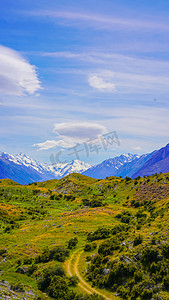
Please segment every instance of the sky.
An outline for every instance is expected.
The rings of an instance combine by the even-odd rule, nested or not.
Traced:
[[[169,0],[160,0],[139,1],[127,0],[89,0],[63,0],[51,1],[41,0],[34,1],[14,0],[0,0],[0,150],[13,155],[22,152],[39,161],[50,163],[53,156],[57,162],[70,161],[74,159],[79,159],[94,165],[108,158],[117,156],[124,153],[149,153],[166,145],[169,141],[169,24],[168,20],[169,10]]]

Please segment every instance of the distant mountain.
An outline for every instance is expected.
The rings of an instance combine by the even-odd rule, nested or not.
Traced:
[[[139,155],[137,154],[129,154],[131,153],[120,155],[120,156],[108,159],[97,165],[93,166],[79,160],[75,160],[71,162],[66,163],[46,164],[39,163],[22,153],[17,155],[10,155],[4,152],[0,152],[0,179],[8,178],[17,182],[21,184],[26,184],[34,182],[50,180],[51,179],[59,179],[71,173],[80,173],[84,175],[98,179],[103,179],[110,176],[122,176],[123,178],[127,176],[134,178],[138,176],[146,176],[161,172],[164,173],[169,172],[169,143],[166,146],[160,149],[148,154]]]
[[[149,176],[156,173],[161,173],[159,172],[165,173],[169,172],[169,144],[167,144],[167,145],[159,150],[155,151],[148,161],[139,169],[133,174],[132,178],[139,176],[143,177],[144,176]]]
[[[150,159],[155,152],[155,151],[149,154],[144,154],[139,157],[137,157],[133,160],[130,162],[126,163],[117,170],[114,175],[117,176],[122,176],[124,179],[127,176],[133,178],[133,175]]]
[[[21,184],[26,184],[37,181],[41,181],[50,179],[55,178],[53,174],[50,170],[46,170],[43,166],[34,161],[27,156],[23,154],[18,155],[14,156],[13,155],[9,155],[6,153],[1,153],[0,156],[0,179],[7,178],[8,178],[17,182]]]
[[[80,173],[91,167],[89,164],[76,160],[68,163],[52,165],[44,164],[39,163],[22,153],[17,155],[10,155],[1,151],[0,156],[0,179],[8,178],[17,182],[21,184],[26,184],[38,181],[43,181],[53,179],[59,179],[71,173],[75,172]]]
[[[58,163],[51,166],[52,169],[54,173],[57,178],[58,179],[59,179],[69,174],[74,173],[81,173],[85,171],[91,167],[91,165],[82,161],[78,160],[73,160],[73,161],[66,163]]]
[[[140,158],[142,156],[137,154],[133,154],[127,153],[129,154],[124,154],[117,157],[108,159],[99,164],[94,166],[90,168],[86,171],[82,173],[84,175],[99,179],[104,179],[105,177],[114,176],[122,176],[124,172],[125,173],[124,178],[126,175],[127,177],[130,170],[122,171],[126,169],[123,167],[127,165],[127,164],[132,162],[136,160],[137,158],[137,162]],[[137,169],[134,169],[134,171],[135,173]],[[119,171],[120,169],[120,173]]]

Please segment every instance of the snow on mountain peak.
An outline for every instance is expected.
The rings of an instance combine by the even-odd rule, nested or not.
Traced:
[[[53,173],[53,178],[60,178],[71,173],[81,173],[91,167],[89,164],[79,160],[74,160],[70,162],[64,163],[57,163],[54,165],[52,165],[44,163],[40,163],[35,160],[31,159],[30,157],[23,153],[20,153],[16,155],[10,155],[4,152],[0,152],[0,156],[1,156],[10,161],[18,165],[23,165],[26,167],[31,168],[42,174],[51,173],[51,177]]]

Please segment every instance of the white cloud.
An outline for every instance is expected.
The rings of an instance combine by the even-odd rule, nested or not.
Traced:
[[[82,55],[84,54],[79,53],[75,53],[68,51],[61,52],[63,51],[59,52],[46,52],[42,53],[42,56],[56,57],[61,58],[77,58],[81,59],[85,55],[87,59],[88,57],[88,55],[87,54]]]
[[[131,148],[134,150],[141,150],[141,147],[137,146]]]
[[[46,150],[51,149],[56,147],[69,148],[75,146],[75,143],[70,143],[66,141],[62,140],[48,140],[42,143],[39,143],[32,145],[38,147],[40,151],[41,150]]]
[[[4,94],[11,95],[15,95],[20,96],[26,94],[32,94],[42,87],[40,87],[40,82],[37,76],[36,67],[32,65],[31,65],[17,52],[9,48],[0,45],[0,92]]]
[[[91,52],[83,52],[79,53],[71,52],[53,52],[47,53],[40,54],[54,58],[64,58],[70,60],[75,60],[86,61],[85,66],[91,66],[92,63],[97,71],[92,71],[91,75],[87,69],[80,71],[76,69],[62,70],[63,72],[72,73],[77,75],[86,76],[88,77],[88,82],[90,86],[102,92],[120,93],[127,94],[142,94],[146,92],[147,94],[151,93],[152,95],[156,93],[163,94],[163,95],[169,92],[169,62],[160,60],[150,59],[142,59],[134,57],[118,54],[113,53]]]
[[[150,59],[146,59],[119,54],[111,52],[93,52],[89,51],[85,52],[74,52],[66,51],[64,52],[48,52],[38,53],[38,55],[45,56],[53,58],[65,58],[71,60],[76,60],[83,61],[91,63],[96,64],[97,68],[98,68],[99,63],[102,67],[104,65],[106,70],[107,67],[115,72],[122,73],[120,72],[128,73],[149,75],[168,76],[169,74],[169,62],[164,60]],[[73,71],[77,73],[77,69]]]
[[[42,143],[37,143],[33,145],[37,147],[41,150],[46,150],[51,149],[57,147],[66,148],[70,148],[75,146],[76,144],[85,142],[87,140],[96,138],[101,135],[107,133],[107,130],[105,126],[96,123],[82,122],[72,123],[74,122],[66,122],[62,123],[58,123],[54,125],[54,131],[57,135],[57,138],[61,138],[58,140],[48,140]]]
[[[156,76],[151,75],[139,74],[114,72],[109,70],[103,70],[94,75],[89,75],[88,80],[90,86],[99,90],[99,91],[106,92],[115,92],[123,94],[127,94],[127,93],[131,94],[135,93],[139,94],[150,93],[160,93],[160,94],[164,93],[169,92],[169,76],[160,76],[156,75]]]
[[[121,16],[115,16],[99,14],[92,14],[88,12],[84,13],[85,12],[68,11],[42,10],[34,11],[28,12],[25,14],[37,17],[42,17],[46,18],[46,17],[60,21],[61,19],[63,25],[70,26],[74,25],[79,27],[80,25],[84,27],[84,26],[89,27],[100,30],[101,29],[105,29],[113,31],[119,29],[126,31],[129,30],[135,31],[140,30],[160,31],[164,32],[169,30],[169,26],[167,22],[161,21],[156,19],[148,20],[144,18],[125,18]],[[63,24],[63,20],[65,21]]]
[[[109,81],[97,76],[98,75],[91,75],[93,76],[89,76],[88,81],[90,86],[94,88],[99,90],[100,91],[107,92],[105,91],[110,92],[114,92],[116,91],[116,87],[115,84]]]
[[[69,52],[49,52],[41,53],[38,55],[47,56],[53,58],[65,58],[71,60],[76,60],[88,62],[90,67],[92,62],[97,68],[104,68],[105,71],[100,71],[100,76],[106,76],[112,77],[115,74],[119,75],[126,74],[135,76],[141,75],[146,76],[150,76],[154,77],[163,78],[169,77],[169,62],[164,60],[150,59],[146,59],[119,54],[111,52],[89,52],[91,51],[85,52],[80,52],[76,53],[67,51]],[[75,74],[80,71],[76,69],[66,69],[65,73],[66,72],[71,72],[71,70]],[[85,70],[81,71],[81,74],[84,74]],[[97,73],[92,75],[99,76]]]
[[[99,135],[106,133],[107,131],[106,127],[102,125],[96,123],[84,122],[75,122],[77,123],[71,122],[66,122],[64,123],[59,123],[54,125],[54,132],[65,138],[71,139],[75,141],[76,141],[76,143],[81,141],[97,137]]]

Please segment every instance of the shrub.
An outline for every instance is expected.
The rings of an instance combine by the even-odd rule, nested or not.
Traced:
[[[117,238],[113,238],[104,242],[99,246],[98,253],[106,256],[112,254],[113,254],[114,249],[115,250],[118,250],[120,247],[120,240]]]
[[[50,196],[50,200],[54,200],[55,199],[55,195],[53,194],[51,195]]]
[[[78,239],[76,237],[71,239],[68,241],[68,249],[72,249],[75,248],[78,242]]]
[[[67,297],[68,291],[68,283],[66,279],[56,275],[51,279],[51,282],[48,289],[49,296],[50,296],[59,300],[68,299]]]
[[[168,291],[169,289],[169,273],[168,275],[164,277],[163,282],[164,286]]]
[[[142,299],[143,299],[147,300],[152,298],[153,293],[152,290],[146,289],[145,288],[141,294]]]
[[[0,249],[0,256],[5,256],[3,255],[7,254],[7,250],[5,249]]]
[[[126,225],[118,225],[114,226],[111,230],[111,234],[114,235],[115,235],[121,232],[126,231],[128,230],[128,226]]]
[[[145,224],[144,223],[147,217],[147,214],[145,213],[141,210],[139,210],[136,214],[137,222],[141,224]]]
[[[45,268],[41,274],[41,276],[38,281],[38,287],[41,291],[45,291],[49,286],[51,282],[51,280],[55,275],[61,277],[65,277],[65,272],[63,268],[59,266],[54,266],[56,267],[50,267],[46,269]]]
[[[143,237],[140,235],[136,237],[135,238],[133,242],[133,245],[136,246],[142,243],[143,241]]]
[[[9,225],[7,225],[4,230],[4,233],[9,233],[12,229],[13,228]]]
[[[82,201],[84,206],[88,206],[92,208],[96,207],[100,207],[106,205],[104,204],[103,204],[102,200],[98,199],[91,200],[91,201],[88,199],[83,199]]]
[[[151,264],[153,262],[159,261],[158,260],[158,256],[159,254],[158,250],[154,247],[150,247],[148,246],[143,250],[142,255],[141,261],[144,262],[142,263]]]
[[[96,249],[97,245],[96,243],[87,243],[84,248],[84,251],[89,252],[87,251],[92,251],[92,250]]]
[[[162,252],[164,256],[168,259],[169,259],[169,242],[167,245],[166,243],[163,247],[163,248]]]
[[[92,233],[89,233],[87,237],[88,242],[89,241],[92,241],[102,239],[108,238],[110,235],[110,229],[102,227],[99,227],[97,230]]]
[[[91,208],[104,206],[103,202],[101,201],[103,200],[95,199],[90,202],[90,206]]]
[[[79,282],[79,280],[77,276],[75,274],[73,277],[72,275],[69,279],[69,285],[72,286],[77,286]]]
[[[71,195],[64,195],[65,200],[70,201],[74,201],[76,199],[75,196]]]
[[[28,272],[27,273],[28,275],[32,275],[37,269],[37,266],[34,264],[30,265],[28,268]]]
[[[83,205],[86,206],[90,206],[90,200],[88,199],[82,199]]]
[[[116,218],[122,222],[125,223],[129,224],[132,218],[133,218],[132,214],[128,211],[125,211],[121,213],[116,215]]]
[[[20,283],[16,283],[12,285],[11,288],[13,291],[20,292],[24,292],[24,289],[22,284]]]
[[[55,260],[62,262],[64,262],[67,256],[68,258],[69,254],[69,250],[68,250],[63,247],[58,246],[56,247],[50,251],[50,260],[54,259]]]
[[[127,182],[131,181],[131,178],[127,176],[125,178],[126,183]]]
[[[56,260],[62,262],[64,262],[67,256],[68,258],[69,254],[69,250],[68,250],[63,247],[58,246],[50,250],[49,249],[47,246],[43,251],[42,254],[36,257],[35,260],[36,263],[43,262],[44,262],[44,263],[52,260]]]

